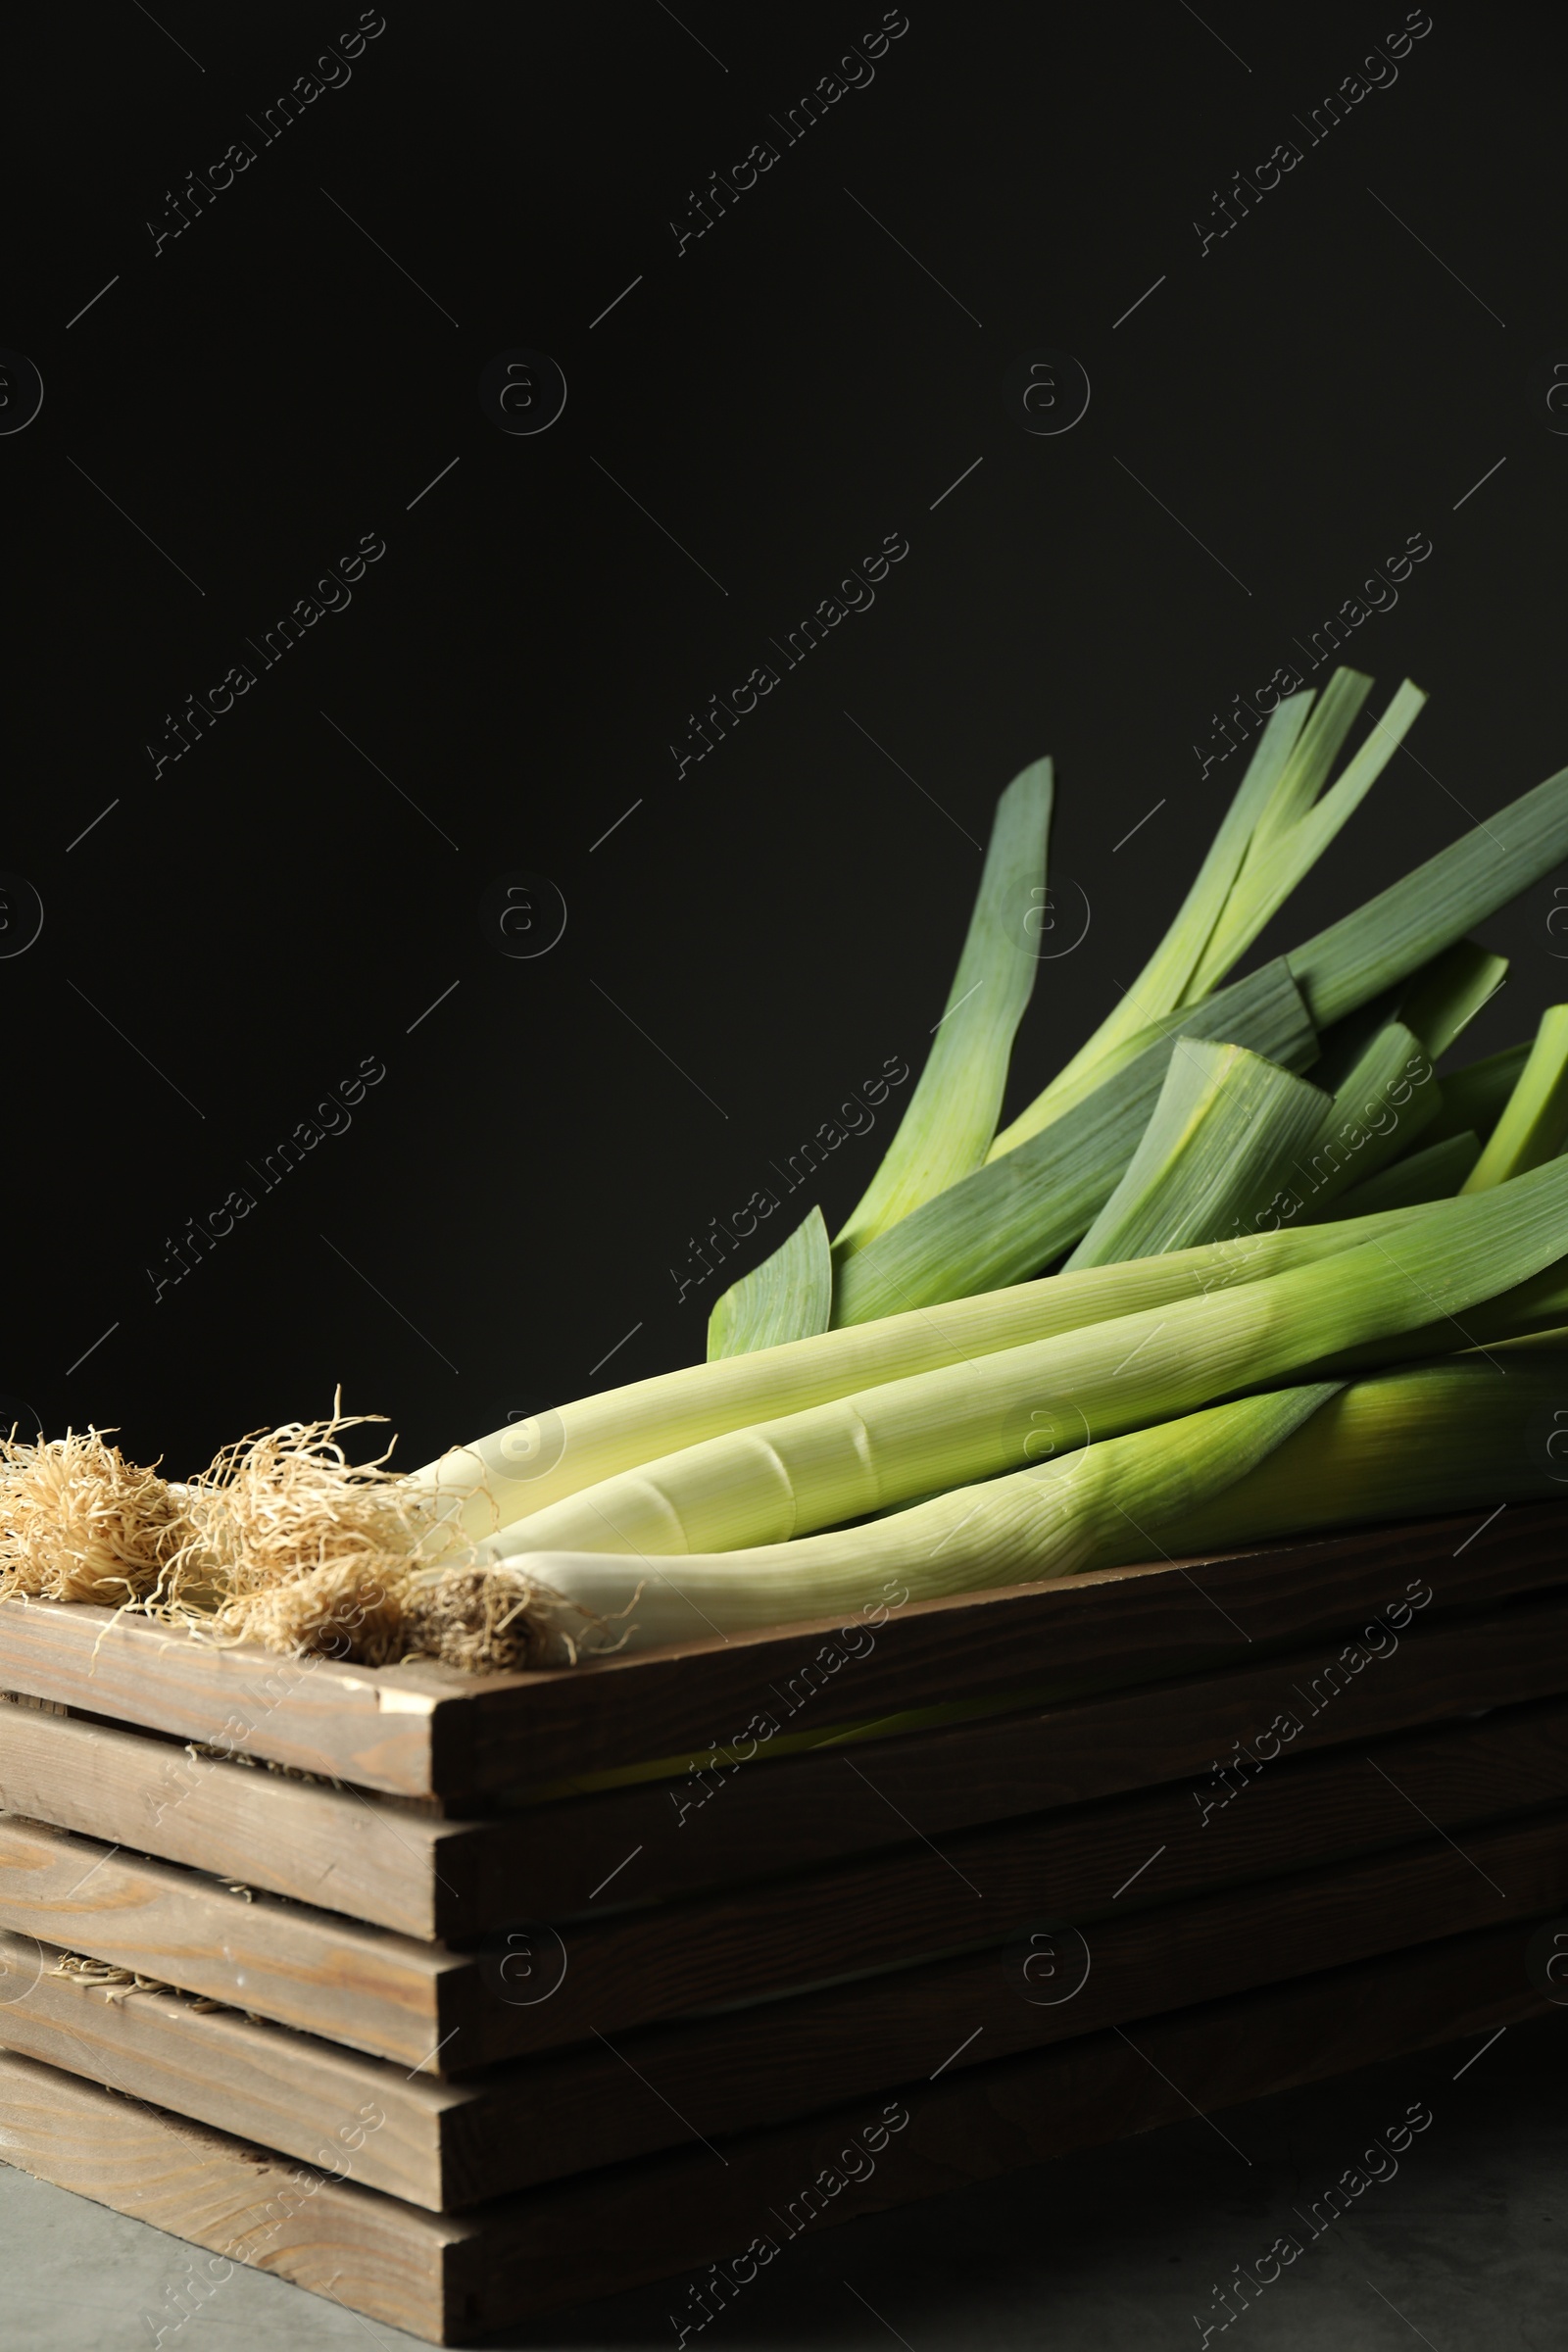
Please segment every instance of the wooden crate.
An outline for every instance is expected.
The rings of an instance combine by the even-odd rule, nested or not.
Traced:
[[[544,1674],[472,1679],[423,1665],[378,1671],[225,1649],[86,1608],[0,1605],[0,2113],[11,2159],[238,2259],[256,2260],[441,2340],[725,2254],[751,2192],[896,2095],[915,2118],[844,2215],[1165,2118],[1128,2072],[1123,2034],[1189,2052],[1217,2103],[1301,2079],[1288,2072],[1282,2020],[1316,2018],[1324,2071],[1542,2005],[1524,1968],[1529,1926],[1568,1907],[1568,1507],[1551,1504],[920,1603],[873,1625],[825,1623]],[[345,2176],[311,2187],[309,2217],[254,2220],[292,2160]],[[140,1976],[152,1990],[62,1973],[69,1952]],[[721,2169],[735,2196],[686,2195],[692,2166]],[[563,1766],[621,1783],[561,1794]]]
[[[999,2174],[1462,2035],[1485,2035],[1545,2009],[1521,1977],[1518,1923],[1150,2019],[1133,2033],[1096,2032],[1033,2054],[897,2088],[799,2123],[577,2177],[464,2216],[439,2216],[315,2168],[0,2049],[0,2132],[8,2162],[209,2250],[211,2283],[220,2291],[229,2263],[247,2262],[438,2343],[459,2343],[569,2303],[667,2278],[675,2332],[756,2279],[794,2237]]]

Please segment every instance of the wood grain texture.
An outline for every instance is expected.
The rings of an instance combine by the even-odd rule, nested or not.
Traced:
[[[1044,1948],[1048,1975],[1028,1984],[1017,1952],[996,1947],[867,1978],[866,1944],[820,1951],[816,1975],[842,1981],[755,2007],[612,2033],[592,2024],[575,2046],[442,2082],[241,2016],[204,2012],[172,1994],[135,1994],[116,2005],[101,1990],[50,1974],[54,1956],[24,1936],[0,1936],[0,2036],[14,2047],[312,2161],[344,2138],[346,2123],[369,2106],[385,2118],[355,2166],[357,2178],[434,2209],[455,2209],[577,2171],[828,2106],[847,2087],[868,2093],[967,2051],[967,2062],[1143,2018],[1361,1953],[1459,1933],[1505,1908],[1545,1904],[1568,1880],[1568,1809],[1473,1830],[1445,1803],[1455,1779],[1475,1789],[1478,1764],[1456,1760],[1448,1784],[1410,1745],[1388,1780],[1338,1758],[1298,1770],[1286,1807],[1254,1788],[1236,1807],[1256,1806],[1229,1859],[1205,1846],[1203,1871],[1275,1869],[1216,1893],[1183,1894],[1144,1909],[1120,1909],[1113,1882],[1128,1853],[1101,1867],[1089,1904],[1076,1906],[1072,1874],[1040,1852],[1010,1881],[994,1869],[985,1892],[1011,1906],[986,1922],[994,1938],[1040,1919],[1041,1889],[1049,1889],[1054,1915],[1084,1923]],[[1359,1797],[1371,1815],[1361,1844],[1402,1837],[1387,1853],[1387,1875],[1365,1860],[1284,1873],[1280,1827],[1324,1813],[1321,1846]],[[1440,1805],[1453,1846],[1426,1829],[1424,1798]],[[869,1942],[886,1890],[873,1886],[859,1927]],[[1559,1715],[1551,1778],[1560,1790],[1568,1745]],[[752,1926],[758,1941],[789,1930],[784,1913]],[[880,1961],[912,1959],[918,1947],[877,1944]],[[1489,1757],[1498,1787],[1507,1785],[1499,1746]],[[745,1934],[719,1948],[719,1982],[725,1953],[748,1949]],[[1148,1834],[1127,1851],[1151,1861]],[[979,1882],[954,1880],[968,1896],[981,1895]]]
[[[225,2263],[248,2263],[329,2296],[353,2310],[438,2342],[447,2338],[447,2264],[450,2249],[468,2233],[465,2225],[424,2214],[82,2082],[24,2057],[0,2050],[0,2145],[13,2165],[207,2249],[216,2259],[209,2275],[220,2295]]]
[[[215,1880],[6,1815],[0,1817],[0,1927],[298,2026],[343,2043],[416,2065],[441,2037],[444,1983],[473,1973],[472,1966],[434,1946],[262,1895],[247,1902]]]
[[[726,1894],[516,1932],[498,1951],[466,1954],[353,1924],[296,1903],[238,1897],[212,1879],[0,1815],[0,1925],[414,2067],[441,2044],[440,2069],[460,2073],[726,2002],[787,1993],[802,1985],[1000,1940],[1036,1918],[1045,1886],[1058,1916],[1094,1919],[1136,1887],[1135,1902],[1163,1902],[1278,1869],[1300,1869],[1406,1840],[1422,1823],[1460,1826],[1568,1799],[1568,1701],[1559,1699],[1297,1761],[1283,1748],[1272,1762],[1198,1786],[1170,1782],[1151,1790],[908,1842],[875,1857],[758,1883]],[[843,1755],[844,1775],[874,1788],[867,1766]]]
[[[441,2342],[460,2342],[575,2301],[672,2276],[672,2305],[686,2304],[686,2275],[753,2248],[764,2262],[791,2237],[1034,2163],[1447,2039],[1487,2034],[1544,2009],[1521,1979],[1517,1928],[1478,1933],[1147,2021],[1135,2049],[1115,2034],[1099,2033],[1021,2058],[975,2066],[888,2101],[850,2104],[810,2123],[754,2132],[728,2141],[724,2167],[697,2148],[497,2203],[466,2221],[444,2219],[271,2157],[238,2139],[81,2082],[25,2057],[0,2052],[0,2142],[13,2165],[207,2248],[220,2293],[227,2261],[249,2261],[377,2320]],[[867,2164],[863,2135],[887,2112],[907,2117]]]
[[[368,1928],[291,1902],[238,1897],[212,1879],[0,1815],[0,1925],[413,2067],[442,2044],[441,2071],[459,2073],[703,2009],[1001,1940],[1036,1917],[1045,1887],[1058,1917],[1097,1918],[1136,1886],[1135,1902],[1165,1902],[1275,1870],[1306,1868],[1407,1839],[1421,1823],[1459,1827],[1568,1799],[1568,1700],[1553,1700],[1296,1761],[1284,1747],[1272,1761],[1198,1785],[1169,1782],[1150,1790],[904,1843],[880,1855],[753,1884],[729,1893],[541,1928],[520,1923],[502,1950],[466,1954]],[[839,1756],[846,1779],[876,1790],[871,1765]]]
[[[1568,1503],[1513,1505],[1485,1527],[1472,1515],[923,1602],[900,1609],[852,1657],[832,1621],[595,1662],[571,1672],[474,1678],[423,1663],[377,1671],[219,1646],[80,1605],[0,1602],[0,1687],[208,1743],[223,1743],[377,1789],[473,1800],[515,1786],[679,1753],[737,1737],[755,1712],[776,1702],[779,1686],[810,1694],[813,1723],[832,1724],[1068,1678],[1119,1684],[1209,1666],[1229,1649],[1292,1642],[1344,1626],[1398,1597],[1413,1578],[1429,1582],[1437,1608],[1474,1606],[1565,1581]]]
[[[963,1828],[1198,1773],[1257,1740],[1283,1712],[1297,1724],[1289,1755],[1568,1689],[1568,1592],[1378,1633],[1381,1654],[1326,1644],[1123,1692],[837,1749],[683,1776],[473,1822],[436,1817],[435,1804],[312,1784],[230,1759],[193,1752],[165,1737],[0,1703],[0,1809],[248,1884],[416,1937],[461,1941],[521,1918],[552,1919],[752,1881]]]
[[[782,2127],[723,2142],[724,2170],[701,2147],[604,2179],[626,2187],[610,2202],[594,2178],[564,2183],[533,2208],[551,2217],[561,2246],[573,2245],[580,2223],[597,2224],[604,2252],[595,2268],[595,2293],[680,2272],[669,2307],[688,2312],[687,2281],[714,2259],[732,2259],[760,2236],[782,2247],[791,2236],[1169,2124],[1375,2061],[1544,2014],[1545,2005],[1520,1981],[1518,1934],[1494,1930],[1146,2021],[1132,2045],[1115,2034],[1094,2034],[1031,2055],[906,2086],[896,2100],[910,2117],[865,2176],[864,2135],[891,2102],[861,2101],[807,2126]],[[534,2242],[499,2235],[490,2255],[493,2289],[509,2298],[569,2300]],[[1054,2175],[1040,2175],[1042,2212],[1049,2215]]]
[[[104,1987],[60,1971],[56,1948],[0,1930],[0,2043],[97,2082],[433,2210],[444,2205],[441,2129],[445,2109],[467,2102],[472,2092],[353,2052],[324,2039],[248,2018],[238,2010],[200,2009],[184,1994]]]
[[[1461,1838],[1468,1825],[1568,1802],[1568,1700],[1555,1700],[1293,1762],[1288,1749],[1247,1775],[1184,1783],[908,1842],[885,1852],[711,1895],[561,1927],[569,1965],[551,1999],[514,2013],[514,2049],[545,2050],[705,2009],[970,1947],[993,1947],[1048,1910],[1073,1921],[1108,1917],[1123,1903],[1161,1903],[1407,1843],[1435,1821]],[[838,1759],[844,1782],[878,1789],[875,1757]],[[448,2053],[455,2067],[467,2064],[467,2031]],[[543,1938],[536,1938],[540,1970],[548,1965]]]
[[[200,1743],[237,1747],[317,1773],[405,1794],[429,1792],[432,1718],[448,1688],[466,1692],[471,1679],[427,1667],[373,1671],[320,1658],[285,1658],[252,1646],[226,1647],[140,1620],[85,1605],[10,1600],[0,1603],[0,1688],[129,1724],[170,1731]]]
[[[305,1782],[225,1757],[194,1752],[167,1739],[101,1724],[0,1705],[0,1809],[216,1874],[422,1939],[487,1925],[466,1890],[476,1873],[464,1856],[477,1834],[420,1811],[417,1801]],[[518,1839],[514,1829],[508,1839],[514,1868]]]

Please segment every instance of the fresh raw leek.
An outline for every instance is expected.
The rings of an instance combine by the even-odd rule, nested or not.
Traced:
[[[1124,1556],[1147,1556],[1143,1526],[1196,1508],[1208,1493],[1247,1473],[1332,1394],[1332,1383],[1270,1393],[1112,1440],[1073,1457],[1069,1475],[1054,1461],[956,1492],[864,1526],[754,1548],[666,1562],[563,1550],[525,1552],[514,1528],[479,1548],[494,1564],[522,1568],[587,1620],[611,1623],[620,1653],[816,1617],[825,1619],[990,1586],[1055,1579],[1099,1564],[1097,1553],[1121,1546]]]
[[[999,1140],[989,1164],[924,1206],[849,1263],[835,1289],[835,1322],[845,1323],[1022,1278],[1079,1237],[1111,1190],[1152,1106],[1146,1048],[1099,1085],[1083,1082],[1071,1106],[1014,1148],[1004,1149],[1018,1123]],[[1318,1026],[1338,1021],[1434,960],[1481,919],[1568,856],[1568,775],[1565,768],[1284,959]],[[1186,1031],[1242,1043],[1298,1069],[1307,1061],[1246,1030],[1232,1007],[1245,980],[1176,1018]],[[1126,1116],[1128,1092],[1143,1115]]]
[[[1318,1028],[1338,1020],[1423,964],[1568,857],[1568,769],[1563,769],[1504,808],[1357,909],[1290,952],[1288,960]]]
[[[1333,1212],[1333,1202],[1353,1185],[1368,1178],[1412,1145],[1441,1108],[1441,1090],[1420,1040],[1402,1021],[1388,1021],[1372,1037],[1337,1090],[1317,1134],[1309,1142],[1300,1166],[1301,1211],[1312,1218]]]
[[[424,1465],[413,1478],[467,1534],[476,1538],[639,1465],[781,1413],[796,1413],[865,1388],[947,1367],[1092,1324],[1260,1280],[1420,1226],[1427,1211],[1419,1208],[1368,1219],[1263,1232],[1154,1257],[1052,1277],[715,1362],[693,1365],[580,1399],[496,1431]]]
[[[1002,795],[962,954],[923,1074],[882,1164],[834,1244],[819,1208],[714,1308],[708,1362],[568,1404],[451,1451],[413,1476],[347,1458],[341,1440],[365,1415],[288,1425],[229,1447],[183,1486],[128,1462],[94,1430],[52,1441],[0,1440],[0,1593],[121,1604],[232,1638],[383,1663],[430,1655],[479,1672],[764,1625],[1338,1525],[1555,1492],[1568,1401],[1568,1005],[1551,1008],[1533,1042],[1436,1079],[1432,1067],[1496,991],[1507,965],[1465,934],[1568,855],[1568,769],[1551,778],[1338,922],[1238,981],[1226,979],[1360,802],[1421,707],[1407,683],[1333,781],[1370,681],[1345,670],[1272,716],[1177,919],[1108,1018],[1008,1128],[997,1134],[1014,1036],[1035,983],[1053,781],[1048,761],[1026,768]]]
[[[1316,1054],[1316,1039],[1283,959],[1278,959],[1188,1011],[1165,1015],[1135,1054],[1025,1142],[936,1197],[842,1265],[835,1288],[835,1323],[846,1325],[1017,1282],[1037,1272],[1082,1237],[1113,1191],[1154,1108],[1179,1034],[1244,1046],[1292,1071],[1306,1068]]]
[[[1330,1027],[1322,1034],[1320,1059],[1314,1070],[1314,1081],[1334,1092],[1343,1084],[1376,1034],[1390,1022],[1399,1022],[1414,1035],[1433,1063],[1443,1056],[1507,978],[1508,960],[1466,939],[1454,943],[1403,981]]]
[[[1447,948],[1396,992],[1396,1001],[1387,1007],[1388,1017],[1400,1019],[1419,1038],[1433,1061],[1442,1057],[1505,982],[1509,968],[1508,959],[1482,948],[1478,943],[1463,938]]]
[[[1219,920],[1262,811],[1291,760],[1312,709],[1313,695],[1304,692],[1283,702],[1267,721],[1231,805],[1177,915],[1147,964],[1092,1037],[1072,1055],[1055,1078],[993,1144],[990,1156],[997,1157],[1020,1145],[1082,1095],[1086,1085],[1112,1071],[1152,1025],[1185,1005],[1194,968]],[[1353,673],[1336,672],[1324,702],[1342,698]]]
[[[1016,1030],[1034,990],[1038,947],[1029,925],[1042,912],[1053,788],[1051,761],[1043,759],[1021,772],[1000,798],[970,929],[927,1062],[896,1135],[869,1187],[834,1241],[841,1256],[859,1248],[983,1162],[995,1135]]]
[[[1530,1055],[1530,1045],[1518,1044],[1443,1075],[1443,1105],[1422,1140],[1428,1146],[1468,1130],[1484,1141],[1490,1136]]]
[[[1440,1314],[1455,1316],[1552,1264],[1568,1237],[1568,1161],[1557,1161],[1477,1197],[1432,1204],[1412,1229],[1242,1287],[1184,1299],[848,1395],[797,1413],[772,1416],[608,1480],[514,1523],[507,1532],[509,1557],[523,1549],[678,1554],[782,1543],[941,1489],[989,1478],[1050,1453],[1056,1456],[1289,1373],[1334,1352],[1392,1338]]]
[[[709,1323],[708,1353],[710,1360],[768,1348],[825,1331],[831,1322],[833,1284],[831,1246],[820,1207],[815,1205],[780,1248],[735,1284],[715,1302]]]
[[[565,1552],[527,1557],[525,1565],[582,1612],[617,1621],[618,1644],[628,1651],[800,1619],[826,1618],[948,1594],[1167,1558],[1181,1559],[1324,1529],[1444,1513],[1563,1493],[1568,1477],[1568,1333],[1557,1331],[1487,1358],[1465,1355],[1353,1381],[1301,1384],[1207,1408],[1113,1439],[1071,1457],[955,1491],[870,1525],[678,1562]],[[515,1558],[516,1530],[488,1545],[498,1558]]]
[[[1353,1377],[1394,1364],[1457,1352],[1482,1351],[1534,1339],[1568,1323],[1568,1255],[1561,1256],[1534,1275],[1464,1310],[1442,1309],[1429,1321],[1376,1341],[1338,1351],[1306,1366],[1304,1376],[1314,1379]]]
[[[1187,998],[1196,1000],[1219,983],[1305,875],[1377,780],[1425,703],[1425,695],[1406,680],[1335,785],[1323,790],[1349,723],[1372,685],[1354,672],[1340,672],[1331,683],[1263,811],[1225,907],[1189,983]],[[1344,679],[1347,716],[1330,710],[1335,687]]]

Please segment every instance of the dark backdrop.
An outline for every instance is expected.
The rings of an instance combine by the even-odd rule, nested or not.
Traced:
[[[672,1268],[891,1055],[917,1064],[945,996],[994,795],[1026,759],[1055,755],[1061,953],[1044,963],[1011,1097],[1021,1102],[1113,999],[1169,916],[1241,768],[1214,729],[1417,535],[1432,549],[1351,641],[1384,699],[1406,670],[1435,694],[1412,742],[1264,947],[1285,946],[1568,760],[1559,692],[1568,452],[1533,368],[1568,355],[1560,169],[1561,21],[1547,10],[1442,6],[1416,39],[1400,7],[979,10],[831,10],[388,8],[362,48],[353,7],[213,11],[164,4],[51,12],[8,72],[8,417],[42,374],[42,411],[1,444],[11,599],[0,1002],[6,1025],[6,1289],[0,1386],[24,1424],[107,1423],[181,1471],[246,1428],[346,1402],[390,1413],[409,1460],[557,1397],[697,1356],[717,1277],[678,1298]],[[1551,879],[1486,928],[1516,969],[1466,1050],[1505,1043],[1562,989]],[[486,364],[520,350],[558,363],[568,398],[548,431],[504,432],[478,397]],[[1081,363],[1091,401],[1070,431],[1027,432],[1004,398],[1008,368],[1053,353]],[[793,669],[776,646],[892,534],[909,552]],[[780,681],[697,760],[691,719],[770,661]],[[852,1204],[888,1131],[886,1114],[822,1172],[830,1223]],[[333,1128],[268,1188],[269,1153],[310,1120]],[[323,609],[268,666],[269,630],[317,593]],[[494,909],[517,874],[535,877],[507,937]]]

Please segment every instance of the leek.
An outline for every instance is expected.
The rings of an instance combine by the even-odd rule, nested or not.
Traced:
[[[1146,1048],[1100,1085],[1086,1081],[1070,1111],[1053,1111],[1052,1123],[1008,1149],[1019,1123],[999,1138],[988,1165],[939,1197],[849,1263],[836,1287],[835,1321],[841,1324],[1025,1277],[1081,1235],[1115,1183],[1152,1105],[1150,1091],[1137,1083],[1152,1049]],[[1347,917],[1290,953],[1285,961],[1316,1025],[1339,1021],[1458,943],[1474,923],[1568,856],[1568,774],[1565,768]],[[1176,1019],[1189,1032],[1231,1037],[1291,1065],[1295,1057],[1243,1029],[1229,1007],[1245,981]],[[1131,1086],[1144,1116],[1116,1124],[1125,1103],[1113,1091]],[[1096,1132],[1104,1159],[1094,1171],[1085,1132]],[[1006,1181],[1009,1161],[1023,1161]]]
[[[1483,1142],[1490,1136],[1530,1055],[1529,1044],[1518,1044],[1443,1075],[1443,1104],[1423,1139],[1430,1145],[1466,1131],[1473,1131]]]
[[[1430,1205],[1412,1229],[1241,1287],[1168,1303],[837,1397],[828,1403],[761,1421],[647,1463],[517,1521],[507,1530],[508,1557],[523,1549],[676,1554],[785,1542],[937,1490],[981,1479],[1172,1416],[1355,1346],[1389,1339],[1440,1315],[1455,1315],[1551,1265],[1568,1238],[1568,1161],[1557,1161],[1482,1195]]]
[[[1443,1513],[1560,1493],[1564,1474],[1548,1444],[1568,1390],[1568,1333],[1511,1351],[1503,1373],[1478,1357],[1409,1367],[1346,1385],[1331,1381],[1298,1385],[1220,1404],[1104,1442],[1065,1467],[1055,1461],[956,1492],[866,1526],[680,1562],[675,1573],[659,1560],[565,1552],[528,1555],[525,1565],[566,1602],[596,1618],[617,1620],[618,1646],[628,1652],[800,1619],[840,1617],[956,1593],[1143,1563],[1155,1553],[1180,1559],[1325,1529]],[[486,1547],[498,1560],[516,1558],[515,1530]]]
[[[1321,750],[1309,723],[1297,760],[1289,764],[1256,828],[1231,898],[1188,986],[1191,999],[1214,987],[1252,943],[1366,796],[1424,705],[1426,696],[1406,680],[1398,689],[1372,733],[1332,788],[1322,791],[1346,730],[1326,725]],[[1351,672],[1338,675],[1355,680],[1352,716],[1372,684]]]
[[[1302,1203],[1314,1217],[1329,1213],[1334,1201],[1357,1183],[1371,1177],[1417,1139],[1441,1107],[1441,1091],[1419,1038],[1401,1021],[1390,1021],[1376,1032],[1337,1091],[1319,1130],[1308,1144],[1302,1177],[1309,1175],[1310,1193]]]
[[[1033,993],[1038,948],[1031,929],[1044,902],[1047,845],[1053,802],[1052,762],[1042,759],[1020,772],[1000,797],[970,925],[945,1011],[932,1030],[936,1041],[898,1130],[865,1195],[836,1239],[835,1254],[845,1256],[980,1164],[995,1134],[1016,1030]],[[722,1296],[710,1315],[707,1348],[710,1359],[738,1354],[826,1330],[831,1314],[832,1269],[825,1229],[817,1211],[775,1253]]]
[[[1412,1031],[1434,1063],[1446,1052],[1506,978],[1508,962],[1466,938],[1453,944],[1399,984],[1326,1030],[1321,1040],[1321,1056],[1314,1072],[1316,1082],[1335,1090],[1347,1077],[1375,1035],[1389,1022],[1397,1021]]]
[[[1096,1564],[1097,1551],[1127,1544],[1135,1528],[1196,1507],[1212,1488],[1233,1482],[1292,1433],[1333,1391],[1330,1384],[1270,1393],[1115,1440],[1085,1453],[1068,1482],[1052,1462],[977,1487],[965,1488],[867,1526],[681,1562],[675,1573],[659,1561],[565,1551],[521,1554],[517,1529],[492,1539],[480,1551],[497,1564],[520,1565],[555,1596],[592,1619],[612,1621],[619,1653],[814,1617],[835,1618],[985,1587],[1059,1578]]]
[[[1267,722],[1230,807],[1178,913],[1155,952],[1118,1004],[1045,1090],[994,1143],[990,1156],[997,1157],[1025,1141],[1076,1098],[1085,1078],[1108,1074],[1140,1032],[1183,1005],[1193,969],[1221,913],[1261,812],[1296,750],[1315,698],[1304,692],[1282,703]],[[1339,692],[1339,679],[1351,673],[1336,673],[1329,694]]]
[[[1568,768],[1525,794],[1352,912],[1290,953],[1288,960],[1317,1027],[1336,1021],[1417,968],[1568,857]]]
[[[1029,923],[1041,910],[1053,795],[1052,762],[1043,759],[1021,772],[1000,798],[970,927],[929,1058],[890,1147],[863,1198],[834,1241],[840,1254],[858,1249],[980,1164],[995,1136],[1016,1029],[1032,994],[1038,961]]]
[[[781,1247],[735,1284],[716,1301],[709,1321],[708,1352],[710,1359],[752,1352],[824,1332],[831,1321],[833,1278],[830,1242],[820,1207],[815,1205]]]
[[[466,1534],[477,1538],[628,1469],[776,1414],[798,1412],[864,1388],[949,1366],[1080,1327],[1291,1270],[1419,1225],[1428,1212],[1421,1208],[1364,1220],[1267,1233],[1028,1283],[731,1358],[689,1366],[586,1397],[506,1427],[431,1461],[412,1475]]]
[[[1383,1339],[1337,1351],[1304,1367],[1304,1376],[1315,1379],[1350,1377],[1390,1365],[1461,1350],[1484,1350],[1524,1342],[1568,1323],[1568,1255],[1554,1260],[1537,1273],[1458,1314],[1446,1309],[1431,1320]]]
[[[1509,967],[1507,958],[1481,948],[1476,942],[1461,938],[1414,975],[1388,1011],[1417,1034],[1433,1061],[1442,1057],[1505,982]]]

